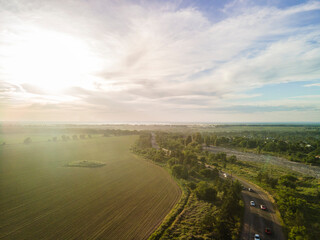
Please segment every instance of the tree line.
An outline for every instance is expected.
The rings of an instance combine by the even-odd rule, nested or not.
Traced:
[[[240,230],[240,221],[242,213],[243,205],[241,198],[241,193],[242,187],[239,182],[233,182],[229,179],[220,179],[218,168],[209,168],[205,166],[205,154],[203,153],[199,135],[195,135],[191,140],[179,134],[167,133],[162,132],[157,134],[157,141],[160,146],[159,151],[151,147],[151,134],[141,134],[138,141],[133,148],[133,151],[169,169],[174,177],[181,181],[196,198],[200,202],[205,202],[210,205],[209,210],[204,214],[193,220],[198,227],[196,233],[190,230],[189,237],[192,236],[196,239],[204,239],[230,240],[238,238]],[[170,150],[170,154],[163,150],[164,149]],[[174,239],[171,235],[166,237]],[[184,220],[188,222],[188,217]],[[225,159],[230,161],[230,158]],[[232,157],[231,161],[235,160]]]

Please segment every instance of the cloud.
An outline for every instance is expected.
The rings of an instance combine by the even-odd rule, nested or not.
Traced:
[[[85,80],[72,82],[73,86],[69,86],[58,94],[51,93],[28,82],[10,84],[23,91],[21,94],[13,93],[12,87],[3,88],[13,98],[24,99],[31,104],[70,104],[69,109],[88,111],[112,112],[132,120],[129,113],[144,111],[146,115],[154,115],[154,111],[166,112],[176,109],[191,115],[198,109],[211,113],[211,109],[233,112],[282,111],[286,110],[311,111],[313,107],[303,107],[302,98],[296,105],[260,106],[252,100],[257,94],[249,95],[245,92],[271,84],[288,83],[298,81],[312,81],[320,79],[320,38],[319,23],[303,16],[320,10],[320,2],[310,2],[281,9],[271,5],[258,6],[252,1],[234,1],[225,5],[221,10],[225,14],[220,19],[213,22],[195,6],[181,8],[180,1],[162,4],[156,2],[138,3],[130,1],[71,1],[42,2],[44,1],[30,1],[26,4],[7,2],[0,3],[0,20],[5,27],[0,31],[0,64],[6,61],[1,54],[7,46],[14,44],[8,40],[12,37],[17,38],[34,28],[69,35],[84,42],[94,56],[102,61],[101,67]],[[0,81],[7,82],[5,71],[0,68]],[[247,100],[246,105],[242,106],[237,103],[238,99]],[[175,114],[171,113],[170,119],[180,118]],[[305,86],[320,86],[316,83]]]
[[[312,83],[314,84],[309,84],[303,86],[305,87],[320,87],[320,83]]]
[[[271,112],[282,112],[299,111],[297,112],[304,111],[311,111],[309,110],[315,111],[320,109],[313,107],[309,107],[302,106],[304,107],[298,106],[294,106],[290,107],[286,106],[253,106],[247,105],[249,106],[240,105],[236,105],[231,107],[218,108],[214,108],[211,110],[216,111],[228,112],[247,113],[255,113],[264,112],[262,113]]]

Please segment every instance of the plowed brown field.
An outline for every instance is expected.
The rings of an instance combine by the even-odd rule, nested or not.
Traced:
[[[137,138],[136,136],[123,136],[121,137],[111,137],[65,142],[51,142],[33,143],[29,145],[20,144],[4,146],[0,149],[0,239],[146,239],[166,215],[178,200],[181,194],[179,187],[165,170],[137,157],[130,152],[129,148]],[[97,161],[107,163],[102,167],[96,168],[74,167],[66,167],[66,164],[75,161]]]

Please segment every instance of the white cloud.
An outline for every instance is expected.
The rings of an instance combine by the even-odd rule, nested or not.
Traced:
[[[211,22],[197,8],[178,9],[179,2],[165,5],[150,3],[146,5],[139,5],[129,2],[99,1],[82,2],[76,1],[57,1],[53,2],[31,1],[27,4],[12,3],[8,1],[0,3],[0,22],[5,27],[0,30],[0,63],[7,61],[1,56],[7,46],[16,44],[7,40],[25,36],[31,27],[44,31],[61,33],[83,42],[97,59],[102,59],[102,64],[95,73],[81,81],[72,82],[71,86],[58,94],[48,95],[48,89],[42,89],[22,80],[19,86],[24,92],[16,93],[8,92],[4,93],[12,100],[5,101],[7,105],[17,104],[11,99],[24,99],[27,103],[55,102],[70,104],[77,110],[82,107],[85,111],[89,108],[113,109],[114,118],[126,116],[131,119],[129,113],[144,111],[150,118],[156,110],[164,112],[169,109],[178,109],[192,115],[194,109],[209,109],[213,106],[231,107],[230,100],[249,98],[257,95],[246,95],[244,91],[269,84],[316,80],[320,78],[320,36],[319,25],[299,25],[298,14],[320,9],[320,2],[311,2],[285,9],[263,6],[258,7],[246,1],[236,1],[222,9],[227,17],[218,22]],[[9,84],[6,73],[0,68],[0,82]],[[167,118],[179,118],[173,113]],[[256,105],[248,99],[248,104]],[[305,86],[318,86],[316,83]]]
[[[320,87],[320,83],[312,83],[314,84],[309,84],[303,86],[305,87]]]

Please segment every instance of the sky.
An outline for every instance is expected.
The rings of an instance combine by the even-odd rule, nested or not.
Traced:
[[[129,122],[312,122],[320,122],[320,1],[276,0],[198,0],[155,1],[61,0],[52,1],[32,0],[0,0],[0,121]]]

